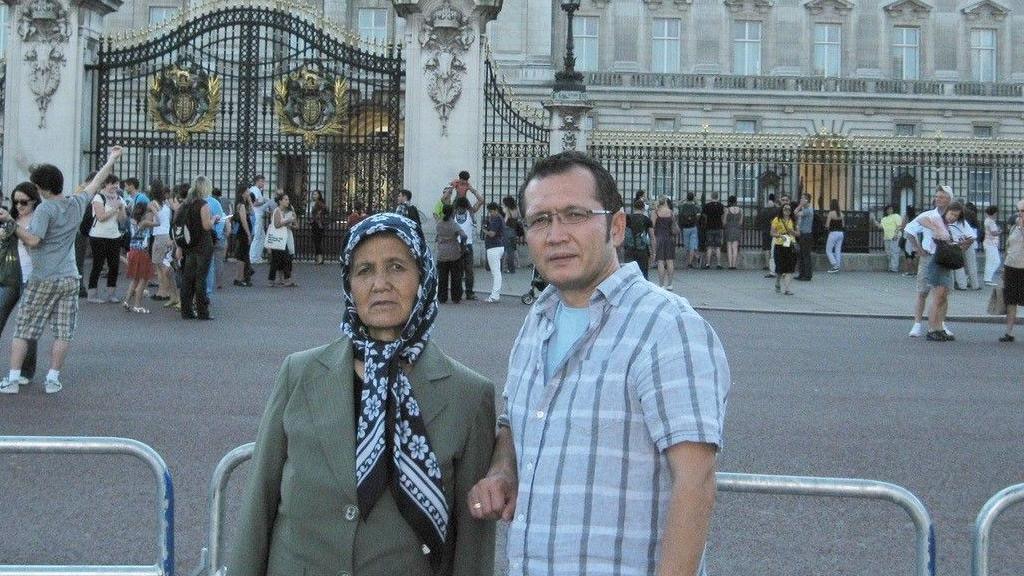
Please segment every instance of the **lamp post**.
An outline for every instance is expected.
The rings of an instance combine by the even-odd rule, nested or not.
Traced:
[[[573,21],[574,13],[580,8],[580,0],[561,0],[561,9],[567,13],[566,44],[564,60],[564,70],[555,73],[554,91],[562,91],[585,92],[582,73],[575,70],[574,40],[573,33]]]

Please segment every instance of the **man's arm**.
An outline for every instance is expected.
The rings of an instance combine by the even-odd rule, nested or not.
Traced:
[[[477,190],[470,185],[469,190],[474,196],[476,200],[470,210],[474,213],[478,211],[484,204],[484,198],[476,191]]]
[[[122,146],[115,146],[110,149],[108,158],[98,171],[90,183],[75,193],[78,194],[92,196],[101,189],[107,177],[111,174],[113,166],[123,153]]]
[[[673,479],[672,494],[661,545],[661,558],[657,576],[693,576],[697,574],[703,554],[716,493],[715,467],[716,450],[714,445],[689,442],[682,442],[669,447],[665,452],[671,468]]]
[[[510,428],[500,424],[496,437],[490,467],[486,476],[482,479],[469,491],[467,503],[473,518],[511,521],[515,512],[518,489],[516,455]]]

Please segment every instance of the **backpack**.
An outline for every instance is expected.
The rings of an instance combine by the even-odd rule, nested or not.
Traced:
[[[692,228],[697,226],[699,210],[695,204],[688,202],[681,205],[677,219],[680,228]]]
[[[91,230],[95,222],[92,206],[92,198],[90,201],[83,215],[83,217],[79,227],[79,233],[83,236],[88,237]],[[106,204],[106,198],[103,194],[99,194],[103,202],[104,207]],[[95,197],[95,193],[93,197]]]
[[[188,212],[192,209],[192,204],[190,203],[180,207],[172,220],[171,228],[170,232],[171,238],[179,248],[186,249],[192,246],[192,235],[189,224]]]
[[[630,214],[627,219],[627,226],[625,232],[624,247],[633,250],[649,250],[650,246],[650,236],[643,215],[639,214]]]

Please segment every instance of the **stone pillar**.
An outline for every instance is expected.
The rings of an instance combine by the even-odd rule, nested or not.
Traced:
[[[551,133],[549,145],[551,155],[567,150],[575,150],[585,152],[587,148],[586,136],[587,132],[583,127],[583,118],[593,107],[592,103],[586,98],[586,93],[578,91],[565,91],[555,90],[552,95],[552,99],[544,104],[545,108],[551,112]]]
[[[463,170],[469,171],[476,188],[480,189],[482,137],[484,110],[485,57],[481,40],[487,23],[501,10],[502,0],[393,0],[397,14],[406,19],[405,55],[406,59],[404,187],[413,192],[413,201],[425,216],[431,212],[444,187]],[[424,217],[425,229],[433,226],[432,218]]]
[[[101,27],[102,17],[120,8],[121,0],[14,0],[6,0],[10,7],[10,29],[5,91],[3,174],[3,189],[8,190],[28,177],[29,166],[38,163],[52,163],[64,172],[66,190],[72,189],[81,177],[82,143],[79,131],[89,129],[83,117],[91,92],[85,89],[85,62],[89,41],[94,39]]]

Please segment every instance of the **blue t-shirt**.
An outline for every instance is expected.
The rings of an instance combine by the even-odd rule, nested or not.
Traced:
[[[813,232],[814,218],[814,209],[810,206],[805,206],[802,210],[798,219],[798,229],[801,234],[810,234]]]
[[[504,246],[505,227],[503,218],[499,215],[487,217],[486,231],[490,232],[494,232],[494,236],[485,236],[485,248],[495,248]]]
[[[559,302],[556,310],[555,319],[555,328],[549,340],[545,362],[545,379],[550,380],[556,370],[575,343],[585,334],[589,324],[589,308],[573,308]]]
[[[221,204],[215,197],[210,197],[207,201],[211,212],[211,216],[216,222],[213,226],[214,240],[218,241],[224,238],[224,232],[225,222],[223,218],[225,214]],[[219,221],[216,220],[218,215],[221,217]]]

